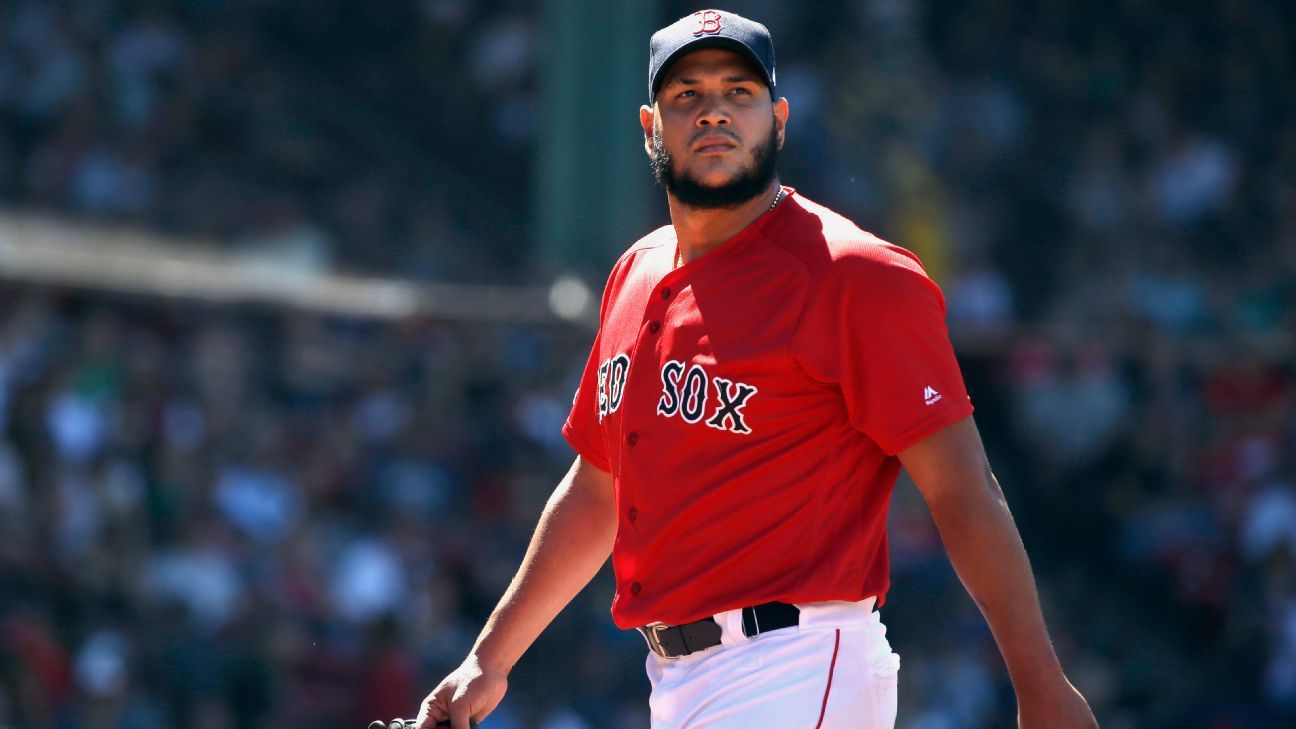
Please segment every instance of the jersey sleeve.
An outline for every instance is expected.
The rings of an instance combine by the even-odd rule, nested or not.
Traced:
[[[794,352],[809,375],[840,389],[850,422],[892,456],[940,429],[971,414],[973,410],[949,337],[945,319],[945,301],[940,291],[910,252],[880,241],[847,254],[834,263],[808,298],[793,342]]]
[[[610,463],[599,422],[599,385],[598,378],[600,343],[596,336],[575,395],[570,413],[562,429],[562,434],[574,450],[588,462],[602,470],[610,472]]]
[[[603,395],[599,372],[602,363],[600,357],[609,301],[619,289],[623,268],[630,251],[626,252],[614,265],[609,274],[600,303],[599,316],[599,330],[593,343],[572,403],[572,407],[562,429],[562,434],[577,454],[596,467],[607,472],[611,472],[611,463],[600,419],[600,399]]]

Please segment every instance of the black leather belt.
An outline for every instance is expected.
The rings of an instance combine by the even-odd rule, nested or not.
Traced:
[[[701,620],[676,626],[652,625],[637,628],[647,642],[651,651],[664,658],[677,658],[721,644],[721,626],[709,617]],[[771,602],[742,609],[743,634],[751,639],[762,633],[798,625],[800,610],[793,603]]]

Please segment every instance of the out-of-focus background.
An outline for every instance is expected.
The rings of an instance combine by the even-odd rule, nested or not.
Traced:
[[[650,31],[698,8],[678,2],[427,0],[195,0],[119,2],[6,0],[0,12],[0,727],[78,729],[351,727],[406,714],[463,654],[518,563],[541,505],[573,456],[558,432],[593,334],[592,313],[608,266],[635,237],[666,221],[663,195],[652,187],[637,128]],[[779,89],[793,108],[782,180],[920,255],[948,296],[950,326],[991,456],[1033,559],[1058,651],[1105,727],[1252,729],[1296,725],[1296,72],[1296,7],[1287,2],[841,0],[798,4],[755,0],[728,6],[769,24],[777,41]],[[952,573],[916,491],[902,482],[891,514],[895,588],[882,614],[902,660],[901,729],[967,729],[1013,725],[1013,697],[991,637]],[[627,729],[647,726],[642,640],[611,626],[607,575],[598,578],[522,660],[488,729]]]

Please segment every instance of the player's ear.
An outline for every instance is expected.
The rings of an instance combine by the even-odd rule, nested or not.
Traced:
[[[786,97],[781,97],[773,102],[773,113],[775,121],[778,147],[781,150],[783,146],[785,137],[786,125],[790,111]]]
[[[640,109],[639,116],[645,139],[645,151],[651,156],[652,152],[653,134],[653,128],[655,115],[653,109],[647,105],[643,105]]]

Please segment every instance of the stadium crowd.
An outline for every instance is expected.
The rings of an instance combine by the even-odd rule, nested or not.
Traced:
[[[809,12],[762,1],[732,4],[775,29],[781,91],[794,108],[782,179],[919,254],[948,294],[950,325],[987,444],[1033,560],[1058,648],[1106,727],[1253,729],[1290,725],[1296,717],[1296,117],[1296,12],[1282,3],[1053,2],[1038,4],[832,0]],[[540,506],[572,455],[558,433],[590,335],[569,327],[348,320],[263,307],[231,308],[49,289],[11,281],[0,287],[0,727],[350,727],[405,714],[463,653],[517,564]],[[337,267],[459,281],[524,279],[538,266],[518,231],[486,228],[466,208],[526,210],[528,190],[514,182],[541,130],[533,125],[540,21],[528,3],[454,0],[369,4],[191,0],[179,3],[17,2],[0,5],[0,203],[277,254],[316,270]],[[901,729],[958,729],[1009,725],[1013,699],[989,635],[955,579],[915,490],[900,486],[892,512],[894,590],[882,615],[903,661]],[[486,726],[551,729],[646,727],[641,640],[607,620],[610,580],[599,578],[517,667],[509,697]],[[663,23],[696,8],[661,2]],[[447,188],[482,205],[450,205]]]

